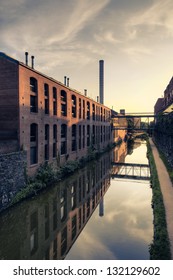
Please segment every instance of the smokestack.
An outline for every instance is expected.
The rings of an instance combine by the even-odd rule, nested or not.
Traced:
[[[87,96],[87,89],[84,89],[84,95]]]
[[[34,70],[34,56],[31,56],[31,66]]]
[[[25,62],[28,67],[28,52],[25,52]]]
[[[102,197],[99,204],[99,215],[100,217],[104,216],[104,204],[103,197]]]
[[[67,87],[69,87],[69,78],[67,78]]]
[[[104,60],[100,60],[99,63],[99,89],[100,103],[103,104],[104,104]]]
[[[64,85],[66,86],[67,77],[65,75],[64,78]]]
[[[99,96],[97,96],[97,102],[99,102]]]

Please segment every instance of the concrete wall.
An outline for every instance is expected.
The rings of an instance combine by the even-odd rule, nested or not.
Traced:
[[[21,152],[17,152],[6,154],[0,154],[0,211],[8,206],[13,196],[21,189],[25,186],[25,178],[26,158],[26,154],[27,153],[19,151]]]

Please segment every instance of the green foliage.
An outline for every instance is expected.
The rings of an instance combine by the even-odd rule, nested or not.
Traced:
[[[12,205],[22,200],[32,196],[36,195],[41,191],[48,187],[50,187],[55,184],[60,180],[73,173],[80,168],[84,167],[86,163],[92,160],[96,160],[101,154],[109,150],[113,147],[112,145],[108,145],[102,152],[98,153],[93,146],[89,147],[87,156],[75,161],[67,161],[63,166],[55,168],[50,164],[46,163],[40,166],[34,178],[29,178],[28,177],[26,186],[17,193],[13,199],[12,198],[11,205]],[[56,160],[58,161],[57,166],[59,163],[59,159]]]
[[[44,163],[46,164],[40,166],[37,173],[35,178],[34,181],[39,181],[47,185],[48,184],[50,184],[54,182],[58,179],[58,175],[51,165],[47,163]]]
[[[151,176],[151,182],[153,193],[152,203],[153,207],[154,221],[154,234],[153,243],[149,245],[150,259],[155,260],[166,260],[171,259],[170,245],[167,230],[165,211],[162,194],[161,191],[156,167],[154,159],[151,148],[149,142],[147,142],[147,153],[149,160],[150,164]]]
[[[80,166],[79,162],[77,161],[68,161],[65,165],[60,168],[60,172],[62,177],[66,177],[64,176],[69,175],[73,173],[74,173],[74,171],[78,169]]]

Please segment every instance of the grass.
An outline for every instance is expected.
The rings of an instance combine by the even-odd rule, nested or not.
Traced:
[[[149,160],[151,173],[151,183],[153,194],[152,202],[154,219],[153,224],[154,222],[154,233],[152,245],[151,243],[149,247],[150,257],[151,260],[167,260],[171,259],[170,243],[169,240],[168,236],[166,220],[165,209],[163,201],[163,197],[161,191],[156,166],[152,152],[149,142],[147,142],[147,155]]]

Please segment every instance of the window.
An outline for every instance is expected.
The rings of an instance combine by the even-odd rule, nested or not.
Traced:
[[[57,90],[54,86],[53,89],[53,115],[57,115]]]
[[[37,163],[38,161],[38,125],[34,123],[30,125],[30,164],[32,165]]]
[[[72,222],[71,220],[72,225],[71,223],[72,230],[72,234],[71,239],[73,240],[75,237],[77,233],[77,219],[76,214],[73,218],[72,216]]]
[[[30,219],[30,250],[32,256],[37,250],[38,248],[38,214],[39,213],[35,212],[31,214]]]
[[[37,113],[38,111],[38,89],[37,80],[35,78],[31,77],[30,80],[30,112]]]
[[[87,146],[90,146],[90,125],[87,125]]]
[[[89,121],[90,117],[90,102],[87,102],[87,118]]]
[[[76,102],[76,96],[74,95],[72,95],[72,117],[76,118],[77,105]]]
[[[67,152],[67,126],[66,124],[62,124],[61,127],[61,155],[66,154]]]
[[[38,136],[38,125],[34,123],[30,125],[30,164],[33,165],[31,164],[36,164],[38,161],[38,138],[37,140]]]
[[[76,125],[72,125],[72,151],[76,151],[77,148],[76,145],[77,147],[76,142]]]
[[[104,143],[106,140],[106,127],[104,125],[104,134],[103,139],[104,137]]]
[[[79,149],[81,149],[81,125],[79,125]]]
[[[49,88],[48,84],[44,84],[44,91],[45,105],[45,114],[49,114]]]
[[[92,143],[94,146],[95,142],[95,125],[93,125],[92,130]]]
[[[74,181],[71,186],[71,209],[74,210],[76,206],[77,196],[76,198],[77,194],[76,192],[77,186],[76,185],[76,181]]]
[[[61,222],[62,222],[66,219],[67,215],[67,190],[65,189],[61,189],[60,194],[60,200],[61,206],[60,206]]]
[[[101,144],[103,141],[103,127],[101,125]]]
[[[46,161],[49,160],[49,126],[47,123],[45,126],[45,159]]]
[[[85,148],[85,125],[83,125],[83,148]]]
[[[53,125],[53,157],[54,159],[57,155],[57,125]]]
[[[95,120],[95,106],[96,105],[92,104],[92,119]]]
[[[101,123],[103,120],[103,110],[101,106]]]
[[[79,117],[81,120],[82,116],[82,107],[80,106],[82,106],[81,102],[81,98],[79,98]]]
[[[67,116],[67,95],[65,91],[63,90],[61,90],[61,116]]]
[[[44,214],[45,222],[45,240],[48,239],[49,235],[50,226],[49,215],[49,204],[46,204],[45,207],[44,212],[45,216]]]
[[[62,257],[65,253],[67,248],[67,225],[61,232],[61,255]]]
[[[85,119],[85,101],[83,99],[83,119]]]

